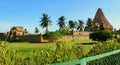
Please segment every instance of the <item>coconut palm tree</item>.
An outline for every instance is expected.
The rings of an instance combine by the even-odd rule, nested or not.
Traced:
[[[86,24],[85,31],[92,31],[93,24],[93,20],[91,18],[87,18],[89,19],[85,22],[88,22]]]
[[[46,28],[46,34],[48,31],[48,27],[51,25],[52,21],[51,21],[49,16],[48,15],[44,13],[42,16],[43,16],[40,21],[40,26],[43,26],[41,27]]]
[[[82,31],[83,31],[84,23],[82,20],[78,20],[78,25],[77,30]]]
[[[64,16],[60,16],[62,17],[58,18],[58,23],[57,23],[59,26],[59,31],[63,31],[64,30],[66,25],[65,24],[65,17]]]
[[[36,34],[40,32],[39,31],[37,27],[35,27],[35,32]]]
[[[88,18],[87,23],[86,22],[87,27],[92,27],[93,26],[93,22],[91,18]]]
[[[73,30],[72,31],[73,34],[74,30],[76,27],[77,22],[71,21],[73,20],[69,20],[69,28]]]

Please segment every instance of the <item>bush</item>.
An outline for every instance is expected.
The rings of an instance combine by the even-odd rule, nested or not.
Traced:
[[[94,49],[90,50],[87,56],[92,56],[96,55],[101,54],[115,50],[120,49],[120,44],[115,43],[113,44],[105,42],[104,43],[100,43],[98,44],[94,47],[92,48]],[[102,58],[91,61],[88,62],[87,65],[120,65],[118,64],[119,60],[120,53],[116,53],[118,54],[115,54]]]
[[[103,43],[99,43],[93,47],[93,49],[89,51],[88,56],[92,56],[104,53],[115,50],[120,49],[120,44],[115,43],[111,44],[110,42],[105,42]]]
[[[62,34],[58,31],[54,32],[49,32],[43,35],[43,38],[49,40],[49,42],[57,42],[55,41],[59,39],[62,38]]]
[[[97,41],[106,41],[113,38],[112,34],[111,33],[106,31],[100,30],[101,31],[96,31],[90,34],[90,39]]]
[[[82,58],[84,54],[83,52],[84,52],[82,47],[81,44],[82,43],[78,43],[74,45],[73,44],[72,48],[75,55],[78,59]]]
[[[117,42],[120,43],[120,38],[117,38]]]

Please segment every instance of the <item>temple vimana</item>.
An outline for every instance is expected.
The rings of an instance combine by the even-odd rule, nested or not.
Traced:
[[[93,20],[93,26],[92,27],[88,27],[84,29],[85,30],[81,32],[77,31],[74,31],[72,35],[64,35],[61,40],[65,41],[69,41],[73,40],[73,36],[74,38],[74,40],[86,40],[90,38],[89,37],[90,32],[95,31],[100,29],[100,27],[101,23],[104,27],[106,31],[112,32],[113,28],[113,27],[109,22],[105,16],[101,8],[98,8],[98,9]],[[44,40],[42,34],[33,35],[29,35],[26,29],[25,29],[21,26],[16,26],[12,27],[10,31],[6,33],[0,33],[0,39],[4,39],[6,37],[9,39],[7,40],[11,40],[9,41],[16,39],[20,41],[33,42],[48,42],[48,40]]]
[[[113,28],[113,27],[109,22],[106,17],[105,17],[101,8],[98,8],[98,9],[95,16],[93,20],[93,27],[87,28],[86,27],[85,31],[95,31],[100,29],[100,25],[103,25],[106,31],[112,32]]]

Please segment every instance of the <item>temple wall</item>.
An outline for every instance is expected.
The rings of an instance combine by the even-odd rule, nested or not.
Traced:
[[[72,41],[75,40],[73,41],[78,40],[88,40],[89,38],[89,36],[90,32],[77,32],[79,31],[75,32],[74,31],[73,35],[66,35],[62,36],[62,38],[57,41]],[[40,34],[38,35],[28,35],[18,36],[15,38],[19,41],[28,42],[49,42],[49,41],[42,38],[44,37]],[[1,36],[3,35],[2,33]]]
[[[75,40],[73,41],[82,40],[89,40],[89,35],[73,35],[75,36],[71,35],[66,35],[62,37],[59,41],[72,41]]]
[[[72,34],[74,35],[65,35],[59,40],[62,41],[70,41],[75,40],[73,41],[80,40],[89,40],[89,36],[90,32],[79,32],[77,31]]]
[[[48,42],[48,40],[44,40],[42,36],[40,35],[26,35],[24,36],[18,36],[18,40],[20,41],[29,42],[38,42],[36,43],[41,42]]]

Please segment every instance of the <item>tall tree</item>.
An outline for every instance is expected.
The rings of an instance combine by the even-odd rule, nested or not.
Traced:
[[[87,31],[92,31],[93,30],[92,26],[93,28],[93,22],[91,18],[88,18],[86,22],[87,22],[84,30]]]
[[[88,18],[87,23],[86,22],[87,27],[92,27],[93,26],[93,22],[91,18]]]
[[[62,17],[58,18],[58,23],[57,23],[59,26],[59,31],[63,31],[65,28],[65,17],[64,16],[60,16]]]
[[[46,28],[46,34],[48,31],[48,27],[51,25],[52,21],[51,21],[49,16],[48,15],[44,13],[42,16],[43,16],[40,21],[40,26],[43,26],[41,27]]]
[[[78,20],[78,25],[77,30],[82,31],[83,31],[84,23],[82,20]]]
[[[39,31],[37,27],[35,27],[35,32],[36,34],[40,32]]]
[[[74,30],[76,27],[77,22],[75,22],[71,20],[69,20],[69,28],[73,30],[71,31],[74,32]]]

